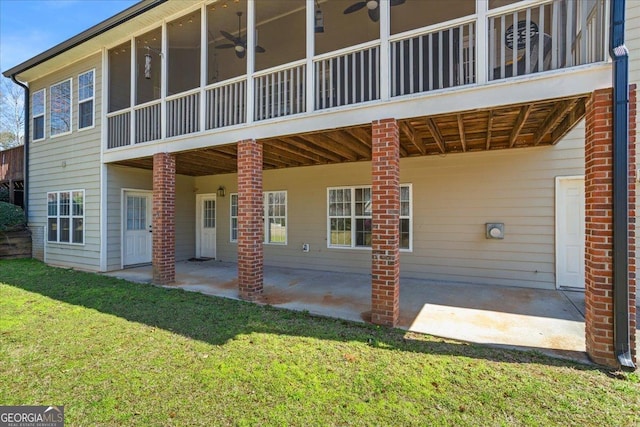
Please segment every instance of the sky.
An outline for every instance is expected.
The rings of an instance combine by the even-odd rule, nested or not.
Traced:
[[[0,0],[0,71],[4,71],[27,60],[91,27],[96,24],[103,21],[138,2],[138,0]]]

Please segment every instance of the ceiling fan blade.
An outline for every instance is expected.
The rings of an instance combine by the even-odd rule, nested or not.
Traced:
[[[391,6],[395,6],[403,4],[407,1],[405,0],[390,0],[390,4]]]
[[[228,32],[223,30],[221,30],[220,33],[226,38],[236,44],[240,43],[240,39],[239,39]]]
[[[376,9],[368,9],[368,14],[370,18],[373,22],[378,22],[380,17],[380,14],[379,7],[374,8]]]
[[[258,53],[264,53],[267,51],[264,48],[258,45],[256,45],[255,50]]]
[[[246,53],[246,50],[242,50],[240,51],[236,50],[235,52],[237,57],[241,59],[245,57]]]
[[[354,3],[354,4],[345,9],[343,13],[345,14],[349,14],[357,11],[365,7],[366,5],[366,1],[362,1],[360,2]]]
[[[216,46],[216,49],[222,49],[235,48],[235,44],[230,44],[224,44]]]

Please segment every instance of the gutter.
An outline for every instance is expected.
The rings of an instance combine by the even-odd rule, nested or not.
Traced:
[[[29,145],[30,123],[30,91],[29,87],[16,79],[16,74],[11,75],[11,80],[16,84],[20,86],[24,89],[24,143],[23,158],[24,156],[23,165],[23,183],[24,187],[23,192],[23,197],[24,213],[28,223],[28,195],[29,157]]]
[[[614,101],[613,112],[613,299],[614,321],[614,350],[617,359],[622,369],[635,370],[630,348],[629,271],[628,265],[629,249],[628,238],[629,214],[628,189],[629,133],[628,60],[629,52],[625,44],[625,0],[611,0],[610,17],[610,54],[613,60],[613,97]]]
[[[53,47],[42,53],[10,69],[3,72],[3,75],[10,78],[45,62],[59,55],[124,23],[164,3],[169,0],[143,0],[114,16]]]

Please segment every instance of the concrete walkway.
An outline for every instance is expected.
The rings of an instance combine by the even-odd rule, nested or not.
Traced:
[[[535,350],[555,356],[588,362],[585,351],[584,322],[584,292],[541,290],[512,287],[442,283],[402,278],[401,282],[399,327],[412,331],[458,340],[512,348]],[[306,310],[314,314],[357,321],[370,320],[370,279],[369,275],[337,273],[298,269],[265,267],[263,303],[292,310]],[[176,287],[205,294],[237,299],[237,264],[212,261],[186,261],[176,263]],[[108,275],[136,282],[151,283],[152,271],[150,265],[108,273]]]

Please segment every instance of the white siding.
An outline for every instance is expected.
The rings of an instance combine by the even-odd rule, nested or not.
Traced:
[[[555,289],[554,197],[556,176],[584,174],[584,123],[580,124],[555,147],[548,147],[401,159],[401,183],[413,183],[413,252],[401,254],[401,273],[403,277],[416,277],[432,280],[534,287]],[[265,245],[265,264],[337,271],[370,273],[371,251],[366,249],[343,249],[327,248],[327,187],[371,184],[371,164],[368,162],[264,171],[264,191],[288,190],[288,246]],[[229,242],[229,196],[218,200],[218,255],[221,260],[236,260],[237,244]],[[231,174],[194,179],[199,193],[215,192],[219,185],[225,185],[229,194],[237,191],[237,176]],[[485,240],[485,222],[505,222],[505,240]],[[312,245],[309,253],[301,252],[303,242]]]
[[[100,237],[99,232],[100,202],[100,128],[102,93],[100,83],[102,78],[101,55],[96,54],[36,81],[29,84],[32,93],[43,88],[47,89],[45,124],[45,140],[30,143],[29,168],[29,225],[38,232],[46,227],[47,209],[47,192],[81,189],[85,189],[85,243],[81,245],[60,244],[43,242],[42,238],[34,239],[34,255],[39,256],[45,252],[47,262],[56,265],[69,266],[89,270],[99,270]],[[51,115],[49,86],[69,78],[73,78],[72,91],[72,134],[49,138],[50,115]],[[95,120],[95,128],[78,131],[77,75],[95,68],[95,98],[94,102]]]

